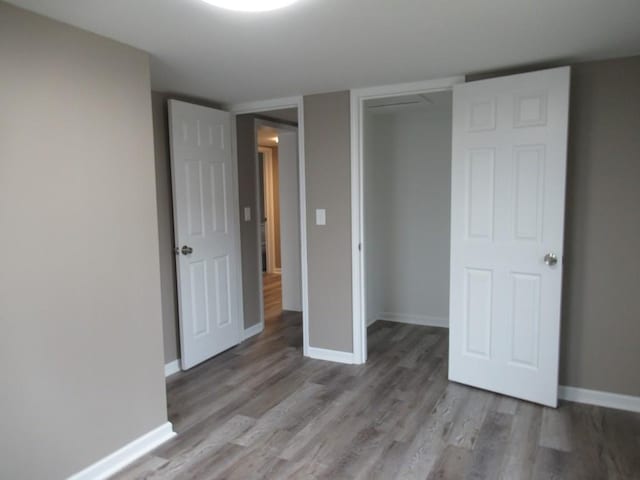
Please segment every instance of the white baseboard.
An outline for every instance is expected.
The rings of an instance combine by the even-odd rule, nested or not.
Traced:
[[[444,317],[427,316],[423,315],[403,314],[391,312],[380,312],[377,319],[410,324],[427,326],[449,328],[449,323],[448,318]]]
[[[71,476],[68,480],[100,480],[105,479],[122,469],[134,461],[176,435],[170,422],[166,423],[143,435],[121,448],[81,471]]]
[[[307,353],[308,357],[316,359],[335,362],[340,363],[348,364],[352,364],[356,363],[354,360],[354,354],[351,352],[345,352],[313,347],[309,346]]]
[[[367,327],[369,327],[375,323],[375,322],[379,320],[379,318],[378,317],[374,317],[367,320]]]
[[[249,338],[259,334],[264,330],[264,325],[263,323],[259,323],[257,324],[245,329],[244,332],[243,337],[243,341]]]
[[[166,364],[165,365],[164,369],[165,373],[165,377],[168,377],[172,375],[181,371],[180,359],[177,359],[173,361]]]
[[[299,303],[295,303],[291,305],[287,304],[285,300],[283,299],[282,311],[285,312],[291,312],[302,313],[302,309]]]
[[[586,389],[568,386],[559,386],[558,395],[560,399],[570,401],[587,404],[635,412],[640,412],[640,397]]]

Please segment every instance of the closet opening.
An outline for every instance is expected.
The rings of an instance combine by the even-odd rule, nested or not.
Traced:
[[[448,333],[440,328],[448,327],[449,305],[452,115],[452,90],[447,90],[368,99],[362,103],[362,178],[363,303],[367,332],[366,353],[371,356],[384,341],[407,341],[418,336],[439,335],[446,346]],[[399,328],[396,322],[413,326]]]

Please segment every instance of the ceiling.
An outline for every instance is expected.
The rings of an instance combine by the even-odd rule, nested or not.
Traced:
[[[563,63],[640,54],[640,0],[302,0],[290,7],[266,13],[244,13],[225,11],[197,0],[14,0],[14,4],[150,52],[152,60],[152,87],[156,90],[190,95],[226,103],[341,90],[350,88],[412,81],[540,63]]]

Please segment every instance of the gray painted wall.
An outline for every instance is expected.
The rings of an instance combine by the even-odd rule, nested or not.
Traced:
[[[241,244],[243,294],[244,322],[245,329],[259,323],[261,315],[260,283],[261,279],[260,270],[260,259],[258,254],[259,226],[258,201],[256,187],[257,183],[256,142],[256,128],[254,115],[239,115],[237,118],[236,129],[238,160],[238,184],[240,211],[240,222]],[[244,218],[244,209],[247,205],[251,210],[251,220],[247,222]]]
[[[309,308],[309,340],[312,347],[348,352],[353,352],[352,312],[350,162],[350,117],[349,92],[304,96],[305,154],[307,209],[307,237]],[[320,208],[326,209],[327,226],[315,226],[315,210]]]
[[[438,103],[422,109],[407,107],[389,114],[381,113],[367,116],[364,133],[366,141],[364,154],[365,251],[367,291],[367,321],[375,319],[378,313],[437,324],[448,323],[450,224],[451,142],[452,117],[450,93],[440,94]]]
[[[572,68],[566,219],[562,339],[561,384],[640,396],[640,257],[638,250],[640,235],[640,56],[627,59],[577,64]]]
[[[64,478],[84,468],[167,421],[163,367],[158,237],[148,55],[133,48],[0,3],[0,215],[0,250],[2,257],[0,272],[0,363],[3,367],[0,401],[0,479],[41,479]]]

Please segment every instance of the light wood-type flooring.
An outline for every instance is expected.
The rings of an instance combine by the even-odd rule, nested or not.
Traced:
[[[167,386],[169,419],[179,435],[118,474],[116,479],[352,479],[621,479],[640,479],[640,414],[570,403],[553,410],[447,381],[447,330],[378,321],[368,330],[369,360],[364,366],[345,365],[311,359],[301,356],[301,314],[284,312],[277,321],[268,322],[263,333],[193,369],[170,377]]]
[[[264,314],[265,323],[273,321],[277,321],[282,311],[281,274],[269,273],[263,273],[263,292]]]

